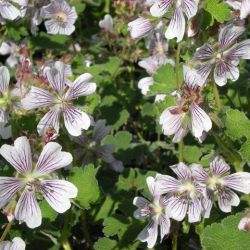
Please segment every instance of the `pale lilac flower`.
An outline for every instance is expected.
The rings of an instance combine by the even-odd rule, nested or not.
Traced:
[[[238,10],[240,10],[240,18],[243,19],[247,17],[250,13],[250,0],[226,0],[225,2],[227,3],[235,9]]]
[[[0,242],[0,249],[3,250],[25,250],[26,246],[25,242],[19,237],[14,237],[12,241],[4,241]]]
[[[185,85],[182,93],[178,93],[177,100],[177,105],[168,108],[164,110],[160,117],[160,123],[162,126],[164,134],[169,136],[174,134],[173,142],[179,142],[188,132],[190,130],[194,136],[201,142],[203,137],[204,132],[208,132],[212,127],[212,123],[210,118],[204,110],[199,106],[203,103],[203,99],[201,95],[202,86],[205,81],[198,75],[196,71],[184,66],[184,79]]]
[[[113,170],[117,172],[122,172],[124,169],[123,163],[120,161],[115,159],[113,155],[115,148],[116,147],[112,144],[102,144],[103,139],[111,132],[112,128],[111,126],[106,126],[106,121],[104,120],[99,120],[95,123],[94,127],[92,137],[85,135],[85,134],[78,137],[73,138],[73,140],[79,145],[83,147],[79,148],[76,148],[75,153],[75,154],[78,159],[78,160],[82,160],[82,166],[84,166],[92,162],[97,157],[101,158],[104,162],[108,163]]]
[[[226,213],[231,212],[233,206],[239,206],[240,200],[238,196],[232,189],[246,194],[250,194],[250,173],[245,172],[241,172],[230,174],[230,166],[225,162],[223,158],[217,156],[210,164],[210,169],[205,169],[200,166],[196,165],[192,166],[192,171],[195,179],[202,184],[206,185],[206,195],[202,199],[203,205],[205,210],[204,215],[205,218],[209,218],[211,209],[214,201],[214,196],[218,196],[218,203],[219,207],[222,211]]]
[[[188,222],[192,223],[200,221],[201,217],[202,209],[202,205],[200,199],[203,195],[206,188],[198,182],[193,179],[192,173],[190,167],[181,162],[178,164],[170,167],[175,173],[178,177],[178,180],[170,176],[158,174],[155,179],[156,185],[156,189],[158,194],[167,194],[167,205],[166,209],[169,211],[170,217],[178,221],[182,221],[188,214]]]
[[[157,94],[155,97],[155,101],[153,102],[158,103],[162,102],[166,99],[167,95],[165,94]]]
[[[5,1],[0,1],[0,18],[4,19],[13,20],[20,16],[20,12],[13,4],[13,2],[19,3],[19,0],[11,0],[13,1],[7,0],[3,0]]]
[[[198,49],[193,59],[197,64],[196,68],[205,80],[206,80],[212,71],[214,80],[217,85],[222,86],[226,84],[228,79],[235,81],[239,78],[239,72],[238,65],[241,59],[250,59],[250,39],[248,39],[238,43],[236,41],[237,38],[244,33],[245,29],[246,28],[237,26],[227,25],[220,31],[219,36],[218,43],[213,46],[207,43]]]
[[[103,20],[99,21],[99,27],[103,29],[105,32],[112,33],[114,32],[114,28],[113,19],[111,15],[107,14],[105,15]]]
[[[141,92],[143,95],[147,95],[148,91],[149,93],[150,85],[151,87],[154,83],[154,79],[151,77],[145,77],[141,79],[140,79],[138,83],[138,87],[141,91]]]
[[[0,154],[14,167],[18,174],[17,177],[0,177],[0,208],[5,207],[11,200],[16,198],[18,193],[20,195],[14,212],[16,220],[26,223],[28,227],[33,228],[40,226],[42,218],[40,209],[36,197],[36,193],[39,192],[45,199],[53,209],[59,213],[63,213],[71,207],[70,199],[77,197],[77,188],[70,182],[53,178],[52,173],[61,168],[68,166],[72,161],[72,155],[69,153],[61,151],[62,147],[58,143],[50,142],[44,146],[34,168],[33,164],[31,150],[29,142],[26,137],[19,137],[14,141],[14,146],[4,145],[0,148]]]
[[[186,25],[184,14],[187,16],[188,20],[195,16],[197,12],[198,8],[198,4],[199,0],[176,0],[178,1],[170,0],[156,0],[150,10],[152,16],[159,17],[163,16],[164,14],[168,12],[171,7],[175,8],[174,9],[174,12],[165,35],[167,39],[172,39],[176,37],[177,38],[177,42],[180,42],[183,38],[185,31],[185,23]]]
[[[141,220],[149,218],[149,223],[141,232],[138,236],[138,239],[142,242],[147,242],[148,248],[153,248],[156,243],[158,236],[158,227],[160,227],[160,233],[161,241],[163,240],[164,236],[169,234],[170,228],[170,221],[169,216],[166,209],[166,198],[159,195],[156,189],[156,185],[154,177],[148,177],[146,181],[147,181],[148,188],[153,198],[151,202],[146,199],[142,197],[135,197],[133,203],[133,204],[139,208],[134,212],[134,217]]]
[[[96,88],[96,84],[91,82],[92,75],[86,73],[79,76],[73,83],[65,77],[70,73],[68,66],[63,63],[58,61],[56,62],[54,67],[47,71],[47,77],[49,84],[53,91],[50,92],[44,89],[32,87],[28,93],[22,101],[23,107],[27,110],[50,107],[49,111],[40,121],[37,127],[39,135],[42,135],[48,127],[55,129],[59,133],[60,122],[59,124],[61,114],[63,114],[65,127],[72,136],[78,136],[82,134],[82,129],[87,130],[91,123],[90,117],[84,112],[74,106],[72,101],[82,96],[87,96],[95,92]]]
[[[153,26],[149,19],[141,17],[140,17],[135,20],[129,23],[128,24],[128,29],[130,32],[131,38],[134,39],[140,39],[149,35],[153,30]]]
[[[38,29],[37,26],[41,24],[43,20],[43,7],[49,4],[49,0],[19,0],[19,4],[21,7],[21,17],[24,17],[22,18],[29,16],[31,19],[31,32],[32,34],[36,34]]]
[[[14,43],[10,41],[11,42],[3,42],[0,47],[0,55],[5,55],[3,56],[9,55],[9,56],[6,60],[7,65],[13,68],[14,67],[18,64],[20,57],[20,52],[19,54],[20,48],[20,47]]]
[[[238,227],[239,230],[242,231],[250,232],[250,213],[249,209],[246,209],[245,214],[244,212],[244,216],[240,221]]]
[[[45,26],[49,34],[58,34],[69,35],[73,33],[75,29],[75,28],[74,24],[77,18],[77,14],[75,8],[75,7],[68,6],[70,5],[64,0],[55,0],[48,5],[44,7],[43,8],[43,14],[45,19],[51,19],[46,21],[45,22]]]

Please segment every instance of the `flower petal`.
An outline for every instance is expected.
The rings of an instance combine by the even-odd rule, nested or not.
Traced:
[[[25,250],[26,245],[24,241],[19,237],[15,237],[12,241],[12,248],[9,250]],[[2,250],[6,250],[8,249],[4,249]]]
[[[224,56],[229,60],[234,61],[232,60],[246,59],[250,59],[250,39],[248,39],[236,44],[231,48],[223,53]]]
[[[208,63],[202,63],[197,66],[196,67],[197,73],[203,78],[203,82],[205,82],[210,74],[211,70],[212,70],[213,64],[212,65],[209,61]]]
[[[144,37],[148,36],[153,29],[153,28],[152,24],[150,20],[142,17],[140,17],[135,20],[129,23],[128,24],[128,29],[130,32],[131,38],[134,39],[140,39]]]
[[[185,85],[188,89],[196,91],[200,87],[203,85],[204,81],[204,79],[202,79],[202,77],[198,72],[197,70],[189,68],[189,67],[184,65],[183,68],[184,79]]]
[[[141,79],[140,79],[138,83],[138,87],[141,91],[141,92],[143,95],[147,95],[148,91],[149,93],[150,87],[151,86],[154,84],[154,81],[152,77],[145,77]]]
[[[61,151],[62,150],[62,146],[55,142],[50,142],[45,145],[40,155],[35,168],[35,172],[37,176],[44,175],[53,172],[58,169],[68,166],[72,161],[72,156],[70,153]]]
[[[32,159],[30,145],[28,140],[27,137],[23,136],[16,139],[14,143],[14,146],[7,145],[3,145],[0,149],[0,153],[5,159],[7,161],[21,174],[25,174],[31,171],[32,169]]]
[[[22,184],[21,186],[21,182],[18,178],[12,177],[0,177],[0,209],[4,207],[13,197],[16,193],[20,191]]]
[[[112,126],[106,126],[106,120],[98,120],[95,125],[94,127],[93,134],[93,138],[95,141],[95,142],[99,143],[111,132],[112,128]]]
[[[206,183],[206,182],[208,178],[208,172],[199,164],[191,164],[190,166],[192,174],[192,175],[195,179],[197,181],[202,183]]]
[[[179,163],[175,165],[170,166],[170,167],[178,177],[179,178],[183,180],[191,180],[192,176],[191,169],[186,165],[182,162]]]
[[[188,213],[188,219],[189,223],[192,223],[200,221],[201,217],[201,213],[202,209],[200,200],[195,196],[194,196],[190,202],[189,200]]]
[[[49,112],[46,113],[40,121],[38,125],[37,126],[37,130],[40,136],[41,135],[45,135],[43,134],[47,131],[45,130],[49,128],[55,129],[56,132],[59,133],[59,122],[61,111],[59,106],[55,106],[51,108]]]
[[[225,188],[223,189],[218,191],[218,203],[219,207],[223,212],[227,213],[231,212],[232,208],[232,206],[238,206],[240,202],[238,195],[231,190],[227,188]]]
[[[135,197],[133,201],[133,205],[138,206],[136,207],[143,209],[141,208],[145,208],[146,205],[149,204],[149,201],[146,199],[142,197]]]
[[[1,66],[0,69],[0,92],[3,93],[7,92],[8,91],[10,78],[9,72],[7,67],[3,66]]]
[[[1,16],[5,19],[12,20],[16,19],[19,15],[20,17],[20,11],[15,7],[11,4],[7,2],[1,2],[0,5],[1,12],[0,15]]]
[[[213,205],[214,199],[214,194],[212,190],[207,189],[206,195],[202,196],[201,201],[204,209],[202,213],[204,218],[208,218],[210,217],[210,213]]]
[[[152,16],[156,17],[160,17],[164,15],[166,13],[173,3],[175,1],[171,0],[156,0],[150,9],[150,12]]]
[[[26,94],[26,95],[21,101],[22,107],[27,110],[36,109],[36,108],[45,107],[53,103],[53,98],[51,94],[47,91],[40,88],[35,87],[31,87],[30,91]]]
[[[82,129],[87,130],[89,127],[91,123],[91,120],[89,116],[84,112],[78,109],[73,106],[69,105],[64,105],[63,113],[65,126],[69,133],[70,134],[73,136],[80,136],[82,132]]]
[[[146,178],[147,185],[150,192],[152,196],[155,196],[156,195],[155,190],[156,192],[155,187],[156,183],[155,182],[155,178],[154,178],[150,176]]]
[[[159,218],[158,219],[159,224],[160,228],[161,241],[163,240],[164,236],[169,234],[170,228],[171,225],[170,220],[166,215],[160,214]]]
[[[202,46],[203,47],[198,48],[194,56],[194,60],[205,60],[209,59],[213,57],[215,52],[214,52],[213,48],[210,44],[206,43]]]
[[[78,77],[69,88],[65,95],[66,100],[71,100],[76,99],[81,96],[86,96],[90,95],[96,91],[96,84],[91,82],[88,82],[92,79],[92,75],[88,73],[85,73]]]
[[[156,192],[158,195],[162,195],[162,194],[175,192],[179,189],[181,185],[179,181],[172,177],[168,175],[165,175],[157,174],[155,182],[156,182]]]
[[[250,0],[242,0],[241,5],[240,14],[240,18],[243,19],[247,17],[250,13]]]
[[[77,188],[71,183],[67,181],[63,180],[42,180],[41,183],[41,192],[46,200],[53,209],[59,213],[63,213],[68,210],[71,206],[70,198],[75,198],[77,195]]]
[[[34,193],[31,191],[24,191],[18,201],[15,210],[15,218],[21,222],[25,222],[29,228],[35,228],[41,225],[42,218],[41,215],[41,211],[40,209]]]
[[[196,0],[183,0],[182,3],[182,8],[188,18],[189,19],[190,19],[195,16],[198,10],[198,1]]]
[[[183,38],[185,31],[185,19],[181,9],[177,7],[176,7],[175,11],[172,17],[169,25],[167,30],[165,34],[165,37],[168,39],[172,39],[176,37],[177,37],[177,42],[180,42]]]
[[[174,196],[168,199],[168,204],[166,210],[169,211],[170,215],[170,217],[178,221],[182,221],[185,217],[187,213],[188,206],[188,202],[186,199],[179,197],[174,197]]]
[[[216,156],[210,164],[210,170],[213,174],[218,176],[228,173],[230,171],[230,167],[225,161],[222,157],[218,156]]]

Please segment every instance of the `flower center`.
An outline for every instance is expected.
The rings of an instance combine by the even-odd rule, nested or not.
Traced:
[[[55,16],[56,21],[61,22],[59,23],[63,23],[67,21],[67,17],[65,13],[61,12],[58,12]]]
[[[221,184],[219,178],[219,177],[214,175],[214,176],[209,177],[207,183],[209,188],[213,190],[217,190],[221,188]]]

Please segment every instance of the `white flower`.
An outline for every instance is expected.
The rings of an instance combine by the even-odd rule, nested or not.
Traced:
[[[130,32],[130,36],[131,34],[132,39],[140,39],[147,36],[151,33],[153,29],[153,25],[151,24],[150,20],[142,17],[140,17],[135,20],[129,23],[128,24],[128,29]]]
[[[138,83],[138,88],[141,89],[141,93],[144,95],[147,95],[148,92],[151,85],[152,86],[154,83],[154,79],[151,77],[145,77],[141,79]]]
[[[45,22],[45,26],[49,34],[58,34],[69,35],[73,33],[75,29],[75,28],[74,24],[77,18],[77,14],[75,8],[76,7],[70,7],[68,3],[64,0],[54,0],[53,2],[43,8],[43,14],[45,19],[51,19],[46,21]]]
[[[55,66],[47,71],[47,78],[50,86],[54,92],[52,95],[49,91],[36,87],[32,87],[21,103],[26,110],[30,110],[38,108],[50,107],[49,111],[40,121],[37,127],[39,135],[43,134],[48,127],[55,129],[58,134],[60,125],[59,123],[61,112],[63,115],[65,127],[72,136],[78,136],[82,134],[82,129],[87,130],[91,123],[90,117],[84,112],[73,106],[72,101],[82,96],[87,96],[95,92],[97,84],[90,82],[93,76],[87,73],[80,75],[72,84],[66,77],[70,72],[68,66],[63,63],[58,61]]]
[[[166,38],[168,39],[172,39],[176,37],[177,37],[177,42],[180,42],[183,38],[185,31],[185,21],[184,12],[187,17],[189,21],[192,17],[196,15],[198,8],[198,4],[199,0],[176,0],[178,1],[170,0],[156,0],[150,10],[151,14],[156,17],[160,17],[167,13],[172,6],[175,5],[174,12],[167,30],[165,34]]]
[[[20,1],[16,0],[11,0],[13,1],[7,0],[3,0],[5,1],[0,1],[0,18],[11,20],[13,20],[20,16],[20,11],[11,3],[14,2],[18,3]]]
[[[210,163],[210,167],[208,170],[201,167],[202,166],[194,165],[192,167],[192,172],[195,179],[199,182],[206,185],[206,195],[203,197],[202,202],[205,210],[204,213],[204,217],[207,218],[210,216],[210,212],[214,201],[214,196],[218,196],[218,203],[219,207],[222,211],[226,213],[231,212],[233,206],[239,206],[240,200],[238,196],[232,189],[246,194],[250,194],[250,173],[245,172],[241,172],[230,174],[230,169],[229,165],[225,162],[223,158],[219,157],[215,157],[213,161]]]
[[[178,221],[182,221],[188,214],[188,222],[192,223],[200,221],[201,217],[202,209],[202,205],[200,200],[205,190],[204,186],[199,183],[193,179],[192,173],[190,167],[181,162],[178,164],[170,167],[175,173],[178,177],[178,180],[168,175],[163,175],[157,174],[155,181],[156,183],[156,192],[160,195],[167,194],[166,209],[169,211],[170,217]]]
[[[6,241],[0,242],[0,249],[3,250],[25,250],[26,245],[24,241],[19,237],[15,237],[12,241],[12,242],[10,241]]]
[[[240,221],[238,227],[239,230],[243,231],[250,232],[250,213],[249,209],[246,209],[244,216]]]
[[[149,223],[141,232],[138,236],[138,239],[142,242],[147,242],[148,248],[153,248],[156,243],[158,236],[158,227],[160,227],[160,236],[162,241],[165,235],[169,234],[170,228],[170,221],[169,216],[166,209],[166,199],[157,193],[155,179],[152,177],[148,177],[147,182],[148,188],[153,198],[152,202],[150,202],[146,199],[142,197],[135,197],[133,203],[133,204],[139,208],[134,212],[134,217],[138,219],[144,219],[149,218]]]
[[[106,32],[112,33],[114,32],[114,28],[113,19],[111,15],[107,14],[105,15],[103,20],[99,21],[99,27],[101,28]]]
[[[168,108],[164,110],[160,117],[160,123],[162,126],[164,134],[169,136],[174,134],[173,142],[178,142],[191,130],[192,134],[201,142],[203,137],[204,132],[208,132],[212,127],[212,123],[210,117],[206,113],[200,106],[203,101],[201,94],[201,90],[203,81],[196,71],[184,66],[184,79],[185,83],[183,93],[178,97],[177,101],[177,105]]]
[[[35,167],[33,166],[31,150],[29,142],[26,137],[19,137],[14,141],[14,146],[4,145],[0,148],[0,153],[15,169],[19,173],[18,177],[0,177],[0,208],[4,207],[14,198],[16,194],[20,194],[15,210],[15,218],[21,222],[25,222],[29,228],[34,228],[40,226],[42,218],[40,209],[36,197],[36,192],[42,193],[42,195],[52,208],[59,213],[63,213],[71,207],[70,199],[77,197],[77,188],[71,183],[65,180],[53,179],[50,174],[59,169],[68,166],[72,161],[72,155],[69,153],[61,151],[62,147],[58,143],[50,142],[44,147],[36,163]]]
[[[225,2],[227,3],[235,9],[238,10],[240,10],[240,18],[243,19],[247,17],[250,13],[250,0],[226,0]]]
[[[11,42],[3,42],[0,47],[0,54],[6,56],[4,55],[9,55],[9,56],[6,60],[7,65],[13,68],[14,67],[18,64],[20,57],[20,52],[19,54],[20,48],[15,43]]]

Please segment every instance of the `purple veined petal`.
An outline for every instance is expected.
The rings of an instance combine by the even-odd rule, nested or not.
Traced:
[[[168,235],[170,231],[170,227],[171,225],[170,220],[166,215],[160,214],[158,220],[158,221],[160,228],[160,233],[161,241],[163,240],[165,235]]]
[[[185,65],[183,67],[184,81],[187,88],[191,90],[197,90],[197,88],[202,86],[204,82],[204,80],[200,74],[199,74],[197,70],[191,68]]]
[[[149,19],[143,18],[144,17],[140,17],[135,20],[129,23],[128,24],[128,29],[130,32],[131,38],[134,39],[140,39],[147,36],[152,32],[153,28],[153,26]]]
[[[243,19],[247,17],[250,13],[250,0],[242,0],[241,4],[240,13],[240,18]]]
[[[240,10],[241,6],[241,2],[236,0],[226,0],[225,2],[230,5],[230,6],[236,10]]]
[[[134,218],[139,219],[137,220],[142,220],[146,219],[149,215],[150,214],[146,211],[148,210],[137,208],[139,209],[135,210],[133,214]]]
[[[0,177],[0,209],[4,207],[13,197],[17,192],[19,192],[22,186],[20,179],[13,177]]]
[[[156,191],[156,187],[155,178],[154,178],[150,176],[146,178],[147,185],[150,192],[152,196],[156,196],[157,195]]]
[[[29,228],[35,228],[41,225],[42,218],[41,215],[41,211],[40,209],[34,193],[31,191],[24,191],[18,201],[15,210],[15,218],[21,222],[25,222]]]
[[[72,100],[82,96],[86,96],[90,95],[96,91],[96,84],[91,82],[88,82],[92,79],[92,75],[88,73],[85,73],[78,77],[69,88],[65,95],[65,99],[68,100]]]
[[[227,176],[222,179],[222,181],[221,181],[224,186],[228,186],[227,187],[243,193],[248,194],[250,193],[250,173],[244,172],[239,172]]]
[[[19,15],[20,17],[20,11],[15,7],[11,4],[7,2],[3,1],[5,2],[1,2],[0,5],[1,12],[0,15],[1,16],[5,19],[12,20],[16,19]]]
[[[213,174],[218,176],[228,173],[230,171],[230,167],[225,161],[222,157],[218,156],[216,156],[210,164],[210,170]]]
[[[191,123],[192,130],[192,134],[197,138],[199,138],[203,135],[203,131],[204,131],[208,132],[212,127],[212,122],[210,118],[203,109],[202,109],[194,102],[193,102],[190,107]]]
[[[179,163],[175,165],[170,166],[170,167],[172,170],[180,179],[188,181],[191,180],[192,176],[191,170],[187,165],[182,162]]]
[[[182,126],[184,127],[180,127],[176,132],[174,136],[172,141],[173,143],[177,143],[181,141],[187,134],[188,133],[188,129],[187,126]]]
[[[244,33],[245,29],[244,27],[240,26],[227,25],[220,31],[219,38],[219,43],[221,48],[224,49],[228,48],[230,46],[235,42],[238,37]]]
[[[145,69],[149,75],[151,75],[155,74],[158,69],[165,64],[166,64],[166,58],[162,56],[154,55],[153,56],[149,56],[151,57],[144,58],[138,62],[138,64],[140,67]]]
[[[188,205],[188,200],[185,199],[180,197],[176,197],[172,196],[172,197],[168,199],[167,211],[169,211],[170,215],[170,217],[178,221],[182,221],[185,217],[187,213]]]
[[[60,123],[59,123],[61,111],[60,106],[55,105],[57,106],[52,107],[49,112],[46,113],[40,121],[38,125],[37,126],[37,130],[39,135],[45,135],[43,134],[47,131],[45,130],[49,128],[55,129],[56,132],[59,133],[59,127]]]
[[[8,68],[4,66],[1,66],[0,69],[0,92],[3,93],[7,92],[9,88],[10,75],[9,74]]]
[[[65,126],[68,131],[70,135],[75,136],[80,136],[82,132],[82,130],[87,130],[89,127],[91,123],[91,120],[89,116],[84,112],[78,109],[71,105],[64,105],[63,109],[63,113]]]
[[[237,66],[238,63],[236,62],[234,63],[233,61],[225,60],[227,61],[222,61],[217,63],[215,67],[214,74],[214,79],[217,85],[219,86],[223,86],[227,83],[227,79],[229,79],[233,81],[236,81],[239,77],[239,70]]]
[[[94,127],[93,134],[93,138],[95,142],[99,143],[111,132],[112,128],[112,126],[106,126],[106,120],[98,120],[95,125]]]
[[[67,181],[63,180],[42,180],[41,182],[41,186],[40,190],[42,194],[46,200],[53,209],[59,213],[63,213],[68,210],[71,206],[70,198],[75,198],[77,195],[78,190],[77,189],[73,184]]]
[[[227,188],[225,188],[223,189],[218,191],[218,203],[219,207],[223,212],[227,213],[231,212],[233,206],[237,207],[240,203],[240,199],[239,199],[238,195],[231,190]]]
[[[18,64],[19,60],[19,58],[15,55],[11,55],[6,59],[6,63],[9,67],[13,68]]]
[[[213,47],[209,44],[207,43],[202,46],[203,47],[198,48],[195,54],[193,59],[196,60],[204,60],[211,59],[214,55],[215,51],[214,53]]]
[[[191,164],[190,167],[192,174],[192,175],[195,179],[197,181],[202,183],[206,183],[208,179],[209,175],[208,177],[208,172],[199,164]]]
[[[26,245],[24,241],[19,237],[15,237],[12,241],[12,245],[10,249],[11,250],[25,250]],[[6,250],[8,249],[4,249],[2,250]]]
[[[188,219],[189,223],[192,223],[197,222],[201,220],[201,215],[202,209],[200,200],[195,196],[194,196],[190,202],[189,200],[188,213]]]
[[[145,208],[149,203],[150,202],[146,199],[142,197],[135,197],[133,201],[133,205],[134,205],[141,209]]]
[[[156,0],[152,6],[151,5],[150,11],[151,15],[155,17],[160,17],[164,15],[168,10],[170,8],[174,1],[172,0]]]
[[[147,226],[142,230],[138,236],[138,239],[142,242],[147,242],[147,247],[149,248],[153,248],[156,243],[158,234],[158,224],[156,220],[156,218],[152,218],[149,222]]]
[[[202,196],[201,201],[204,209],[202,213],[204,218],[209,218],[210,216],[211,210],[213,205],[214,199],[214,194],[212,190],[208,189],[205,191],[207,191],[205,196]]]
[[[50,34],[57,34],[66,35],[70,35],[75,31],[75,27],[74,25],[69,23],[66,25],[60,25],[57,21],[53,20],[48,20],[44,22],[46,29],[49,35]]]
[[[141,79],[140,79],[138,83],[138,88],[142,91],[140,92],[144,95],[147,95],[148,91],[149,93],[150,87],[151,86],[154,84],[154,79],[151,77],[145,77]]]
[[[207,81],[208,78],[210,74],[213,67],[213,66],[214,65],[209,62],[205,62],[207,63],[202,63],[196,66],[197,73],[203,78],[203,82]]]
[[[0,149],[0,153],[5,159],[7,161],[15,168],[17,172],[24,175],[28,173],[32,170],[32,158],[30,145],[28,140],[27,137],[23,136],[18,138],[14,141],[14,146],[7,145],[3,145]]]
[[[250,59],[250,39],[248,39],[236,44],[231,48],[223,53],[223,54],[227,59],[232,61],[242,59]]]
[[[50,142],[46,144],[41,153],[38,160],[34,171],[35,171],[36,176],[46,175],[47,174],[53,172],[58,169],[68,166],[72,161],[73,159],[71,154],[67,152],[61,151],[62,149],[61,145],[55,142]]]
[[[175,11],[172,17],[169,25],[167,30],[165,34],[165,37],[168,39],[172,39],[176,37],[177,37],[177,42],[180,42],[183,38],[185,31],[185,19],[181,9],[177,7],[176,7]]]
[[[149,216],[149,212],[147,208],[149,207],[150,203],[148,200],[142,197],[135,197],[133,201],[133,204],[139,208],[133,213],[135,214],[133,214],[135,218],[141,220],[147,218]]]
[[[198,1],[196,0],[183,0],[181,5],[184,12],[188,18],[189,19],[190,19],[195,16],[198,10]]]
[[[43,107],[47,107],[47,106],[52,104],[54,100],[54,99],[51,94],[47,91],[40,88],[34,87],[32,86],[28,93],[25,96],[21,101],[21,104],[24,109],[29,110]]]
[[[155,182],[155,186],[156,192],[159,196],[160,195],[168,193],[172,193],[175,192],[179,190],[181,186],[181,183],[173,177],[168,175],[164,175],[158,174],[156,177]]]
[[[54,64],[54,67],[63,74],[64,74],[65,77],[71,76],[73,75],[71,67],[71,65],[67,64],[64,63],[60,61],[56,61]]]

